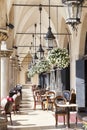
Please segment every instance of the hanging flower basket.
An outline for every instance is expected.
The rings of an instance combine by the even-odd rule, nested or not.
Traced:
[[[51,50],[48,55],[48,59],[52,65],[52,66],[56,66],[60,69],[62,69],[68,67],[70,60],[68,52],[68,50],[64,48],[65,49],[57,48],[52,50]]]
[[[48,72],[49,71],[51,67],[49,61],[44,59],[44,60],[39,61],[36,66],[37,66],[37,73]]]
[[[28,78],[33,77],[37,72],[37,68],[36,64],[34,65],[29,69],[27,74],[28,76]]]

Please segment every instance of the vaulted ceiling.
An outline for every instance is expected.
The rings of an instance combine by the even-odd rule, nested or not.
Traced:
[[[4,21],[4,25],[6,23],[6,19],[8,23],[12,23],[14,25],[14,29],[12,31],[10,28],[9,33],[9,37],[7,41],[6,40],[9,49],[10,47],[10,50],[13,46],[17,46],[17,50],[13,52],[20,56],[19,57],[21,62],[22,62],[27,55],[32,55],[31,52],[34,49],[30,50],[30,46],[32,46],[32,44],[35,44],[33,39],[32,34],[35,33],[35,23],[37,24],[36,33],[36,45],[38,46],[40,43],[40,35],[37,33],[40,33],[40,14],[39,7],[40,3],[42,5],[41,20],[41,33],[43,33],[43,35],[41,35],[42,45],[45,46],[46,46],[46,42],[44,38],[45,37],[45,33],[47,33],[49,24],[49,0],[0,0],[1,3],[2,1],[1,7],[4,10],[0,9],[0,12],[1,10],[0,16],[5,16],[2,20],[2,24]],[[70,27],[65,23],[65,18],[66,16],[65,11],[63,7],[60,7],[61,4],[62,6],[61,0],[50,0],[50,6],[51,4],[50,12],[51,20],[50,20],[52,31],[56,37],[55,42],[57,45],[58,46],[63,47],[64,42],[65,40],[65,46],[68,46],[66,45],[68,42],[67,35],[57,35],[57,33],[60,34],[64,33],[67,34],[67,29],[65,29]],[[1,22],[0,20],[0,24],[1,26]],[[4,4],[8,3],[7,4],[7,5]],[[6,9],[5,7],[6,5]],[[22,57],[24,58],[21,58]]]
[[[36,31],[36,45],[38,46],[40,43],[40,35],[37,33],[40,33],[40,14],[39,7],[40,3],[42,5],[41,20],[41,33],[46,33],[47,33],[49,24],[49,0],[18,0],[14,0],[13,3],[10,3],[11,0],[9,0],[9,4],[12,4],[10,10],[11,14],[9,15],[12,15],[12,12],[14,17],[13,16],[14,32],[14,40],[12,44],[17,46],[18,47],[17,52],[17,54],[21,57],[25,57],[29,51],[31,54],[30,50],[31,42],[32,44],[33,40],[32,34],[35,33],[35,23],[37,24]],[[55,34],[59,32],[59,34],[61,29],[60,24],[62,20],[61,14],[61,12],[63,16],[63,12],[60,11],[63,9],[56,7],[59,5],[61,5],[61,0],[51,0],[50,3],[50,5],[54,5],[55,6],[50,8],[51,21],[50,19],[51,23],[52,32]],[[45,46],[46,46],[46,42],[44,38],[45,36],[45,34],[43,35],[41,35],[42,45]],[[58,35],[55,35],[56,39],[55,41],[57,45],[59,44],[58,41]],[[63,33],[66,33],[66,31],[64,28]],[[60,19],[57,18],[61,17],[60,18]],[[22,58],[20,59],[23,60]]]

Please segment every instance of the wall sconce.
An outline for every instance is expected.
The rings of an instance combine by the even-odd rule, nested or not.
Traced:
[[[48,50],[52,49],[53,48],[53,44],[55,37],[52,32],[51,30],[50,23],[50,0],[49,1],[49,24],[48,31],[45,38],[47,41],[47,46]]]
[[[77,25],[81,23],[80,19],[81,17],[82,8],[82,4],[84,0],[62,0],[62,3],[65,5],[67,17],[66,22],[68,24],[70,24],[74,29],[76,24]]]

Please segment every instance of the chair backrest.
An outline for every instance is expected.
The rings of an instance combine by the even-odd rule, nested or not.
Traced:
[[[18,96],[16,97],[14,103],[16,104],[14,105],[19,105],[21,101],[21,99],[20,95],[16,95]]]
[[[64,98],[68,101],[70,101],[71,97],[71,94],[69,90],[64,90],[63,93]]]
[[[14,94],[12,97],[15,102],[16,97],[17,99],[17,94]]]
[[[41,94],[40,90],[35,90],[33,97],[34,97],[34,101],[40,102],[41,100]]]
[[[4,108],[7,102],[7,99],[5,98],[1,100],[1,107]]]
[[[53,91],[49,91],[48,90],[47,95],[51,95],[49,96],[55,98],[55,92]]]
[[[57,108],[58,104],[65,104],[66,102],[66,100],[63,96],[59,95],[61,96],[56,96],[54,100],[54,103]]]
[[[70,103],[76,103],[76,94],[74,89],[71,89],[71,98]]]
[[[13,102],[11,101],[7,101],[7,102],[4,109],[6,114],[8,114],[12,112],[13,106]]]
[[[60,112],[63,112],[66,111],[66,108],[60,107],[59,108],[58,104],[65,104],[66,102],[66,100],[63,96],[59,95],[61,96],[56,96],[54,100],[55,109],[55,113],[57,111],[58,113],[58,110],[60,115]],[[63,114],[64,113],[62,113],[62,114]]]

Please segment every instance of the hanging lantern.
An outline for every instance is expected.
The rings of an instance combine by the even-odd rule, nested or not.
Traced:
[[[48,45],[46,45],[48,50],[49,50],[53,49],[55,36],[53,34],[51,30],[50,23],[50,0],[49,1],[49,23],[48,32],[46,33],[46,37],[44,38],[48,41],[47,42],[46,44]]]
[[[38,57],[39,59],[43,59],[44,57],[44,49],[42,48],[41,39],[41,17],[42,5],[40,3],[39,7],[40,15],[40,43],[39,48],[37,52],[38,52]]]
[[[66,12],[67,16],[66,23],[69,24],[74,28],[76,24],[77,25],[81,23],[81,21],[80,21],[82,9],[82,4],[84,0],[62,0],[62,3],[65,4]]]
[[[43,59],[44,55],[44,51],[41,44],[40,44],[39,48],[37,52],[38,52],[38,57],[39,59]]]
[[[47,41],[47,46],[48,50],[52,49],[54,45],[54,41],[55,37],[52,32],[51,29],[51,27],[49,25],[48,31],[45,38]]]

